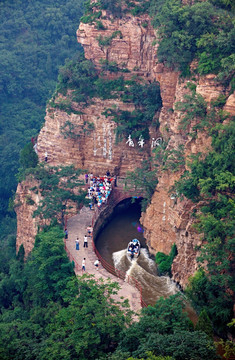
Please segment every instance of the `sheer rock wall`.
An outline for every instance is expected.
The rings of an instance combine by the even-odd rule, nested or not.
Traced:
[[[160,84],[163,106],[159,117],[160,129],[151,129],[151,137],[155,138],[161,136],[169,140],[168,147],[172,149],[177,148],[180,143],[185,146],[185,157],[191,153],[206,152],[210,149],[210,139],[200,132],[197,139],[191,139],[178,128],[182,116],[174,108],[176,102],[182,100],[184,95],[187,91],[187,81],[180,78],[178,73],[166,68],[157,61],[157,52],[156,33],[146,15],[135,17],[128,15],[121,19],[112,19],[109,13],[103,12],[106,17],[102,22],[107,30],[97,30],[94,24],[81,24],[77,32],[77,40],[83,45],[86,58],[92,60],[99,69],[101,68],[100,59],[116,62],[119,67],[126,68],[132,72],[119,73],[129,80],[134,74],[150,81],[157,80]],[[76,109],[82,111],[81,115],[67,113],[57,109],[48,108],[45,120],[45,124],[38,137],[38,153],[40,161],[44,161],[44,154],[47,150],[49,165],[70,164],[86,169],[94,174],[104,174],[108,170],[119,175],[125,175],[126,171],[135,169],[140,163],[142,158],[151,154],[151,141],[145,144],[144,151],[140,151],[136,143],[134,148],[127,145],[126,139],[116,145],[114,131],[116,124],[102,114],[105,108],[114,106],[124,109],[133,110],[130,104],[124,104],[117,100],[102,100],[97,98],[93,100],[91,105],[81,108],[81,105],[73,104]],[[145,229],[146,239],[150,249],[154,254],[158,251],[169,252],[173,243],[177,244],[178,254],[174,261],[172,271],[174,279],[184,287],[187,283],[188,277],[194,273],[197,268],[195,246],[201,243],[200,237],[191,226],[193,221],[191,214],[195,205],[185,199],[181,201],[175,199],[169,192],[170,188],[180,176],[184,169],[175,173],[168,171],[159,174],[159,183],[153,196],[152,201],[141,219]],[[36,220],[31,217],[34,208],[26,205],[23,199],[27,194],[28,187],[24,184],[20,184],[17,192],[23,204],[17,208],[18,225],[17,236],[17,246],[22,243],[26,246],[26,253],[30,252],[33,246],[36,226]],[[222,93],[226,93],[225,89],[215,83],[213,74],[195,79],[196,89],[205,99],[208,103]],[[80,137],[74,140],[69,138],[65,139],[61,132],[61,128],[67,120],[82,129],[86,121],[94,123],[94,129],[88,133],[83,131]],[[109,46],[99,46],[98,36],[109,37],[116,31],[122,32],[113,38]],[[230,95],[224,109],[235,115],[235,108],[234,95]]]
[[[35,237],[37,233],[38,225],[38,220],[33,218],[33,212],[36,210],[41,198],[39,194],[36,194],[30,190],[33,187],[38,185],[37,181],[29,179],[18,184],[15,201],[15,209],[17,216],[17,236],[16,247],[17,253],[22,243],[23,244],[26,257],[32,250],[34,245]]]

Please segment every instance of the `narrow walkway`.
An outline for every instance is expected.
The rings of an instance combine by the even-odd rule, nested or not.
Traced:
[[[68,239],[66,242],[66,250],[70,258],[70,254],[75,259],[79,266],[79,270],[76,270],[76,274],[81,276],[82,274],[81,268],[83,258],[86,258],[86,273],[93,275],[97,280],[102,277],[104,279],[110,279],[115,282],[118,282],[121,287],[116,297],[117,300],[121,301],[122,298],[129,300],[130,308],[135,312],[140,311],[141,307],[140,293],[136,288],[115,276],[111,274],[104,269],[100,263],[98,271],[94,265],[94,263],[97,258],[93,250],[92,243],[92,239],[88,237],[88,248],[83,248],[83,243],[84,235],[87,234],[87,227],[91,225],[92,221],[93,213],[89,208],[83,207],[78,214],[69,219],[67,224],[68,234]],[[79,240],[80,249],[76,251],[75,245],[75,241],[78,236]]]

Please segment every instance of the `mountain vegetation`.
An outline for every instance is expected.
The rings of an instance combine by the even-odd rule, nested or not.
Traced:
[[[149,126],[153,124],[158,127],[158,113],[162,105],[159,83],[147,83],[142,79],[126,81],[120,73],[129,72],[123,67],[119,69],[115,63],[102,62],[102,70],[113,74],[112,80],[105,78],[104,73],[98,73],[91,61],[86,60],[76,42],[75,33],[83,10],[81,2],[73,0],[9,1],[3,0],[0,4],[1,34],[0,73],[1,105],[0,134],[0,312],[0,358],[4,360],[98,360],[182,360],[219,359],[212,338],[214,331],[225,337],[233,315],[235,285],[234,280],[234,138],[235,132],[234,121],[221,110],[226,100],[223,94],[208,109],[204,100],[189,82],[190,92],[176,107],[183,114],[179,130],[193,139],[202,130],[212,137],[211,151],[206,155],[199,154],[188,160],[187,168],[173,188],[175,196],[188,198],[198,206],[194,215],[196,229],[203,237],[198,259],[199,270],[190,280],[186,293],[200,317],[195,328],[185,312],[184,298],[179,294],[166,299],[160,298],[155,305],[143,309],[137,323],[133,321],[128,301],[119,302],[113,299],[119,285],[111,282],[97,282],[90,276],[77,277],[64,249],[62,226],[72,200],[79,207],[84,201],[84,193],[73,191],[82,185],[77,179],[82,172],[71,167],[50,168],[39,165],[30,139],[37,135],[43,121],[46,101],[50,98],[48,108],[58,108],[70,113],[74,112],[73,101],[87,107],[95,95],[103,99],[119,99],[134,106],[134,111],[121,111],[117,109],[106,109],[105,115],[117,123],[117,141],[131,132],[137,140],[142,133],[145,139],[149,139]],[[232,0],[209,0],[183,4],[180,0],[140,1],[118,0],[100,0],[95,2],[87,1],[85,14],[80,21],[95,24],[96,28],[105,30],[102,21],[102,10],[106,10],[119,19],[126,13],[136,15],[148,13],[158,31],[159,40],[158,57],[166,66],[180,71],[182,76],[215,73],[218,80],[232,92],[235,88],[234,75],[235,68],[234,45],[234,5]],[[10,199],[16,187],[16,172],[20,181],[30,174],[40,182],[32,191],[41,192],[44,197],[34,215],[53,222],[36,235],[34,249],[26,260],[23,245],[15,255],[15,220]],[[158,181],[158,171],[177,171],[185,166],[182,146],[175,150],[166,150],[166,142],[156,149],[156,167],[145,162],[126,178],[134,186],[146,192],[146,201],[150,202]],[[177,248],[173,246],[170,256],[158,252],[156,259],[162,274],[169,273]],[[111,37],[98,38],[101,47],[109,46],[113,39],[123,34],[114,32]],[[62,131],[65,136],[77,136],[75,129],[68,122]],[[68,89],[70,96],[59,102],[57,95],[68,96]],[[93,127],[90,122],[85,128],[88,132]]]
[[[182,194],[196,203],[200,203],[198,210],[194,215],[197,218],[196,227],[199,232],[203,234],[204,242],[200,249],[200,256],[197,258],[201,268],[190,281],[187,292],[192,300],[195,307],[200,310],[206,309],[207,312],[218,331],[223,331],[226,325],[232,317],[233,309],[235,285],[234,276],[233,257],[235,248],[234,237],[234,229],[235,225],[234,220],[234,188],[235,184],[234,169],[235,160],[234,156],[235,126],[235,122],[233,121],[227,125],[219,124],[211,129],[212,141],[212,151],[205,156],[199,154],[189,163],[190,171],[185,171],[180,180],[176,184],[176,191],[179,195]]]
[[[38,217],[42,220],[49,220],[52,222],[56,220],[63,226],[65,225],[66,217],[74,205],[77,211],[86,203],[85,197],[87,193],[84,189],[84,182],[79,179],[80,175],[85,172],[74,168],[74,166],[49,167],[47,168],[41,165],[33,169],[30,170],[35,179],[39,181],[39,186],[34,187],[32,190],[36,193],[40,192],[42,199],[39,203],[37,210],[33,214],[34,217]]]
[[[91,277],[76,277],[73,271],[73,264],[69,262],[64,247],[62,230],[58,225],[46,228],[36,236],[35,247],[25,263],[23,247],[19,251],[18,256],[12,259],[5,268],[1,265],[0,296],[0,357],[4,360],[26,360],[59,359],[63,360],[126,359],[133,355],[146,358],[146,354],[151,350],[153,356],[160,356],[164,359],[184,360],[190,353],[190,359],[217,359],[215,348],[211,339],[203,332],[194,330],[191,322],[183,310],[184,306],[182,299],[178,296],[173,296],[165,300],[161,298],[154,307],[149,307],[144,310],[138,323],[132,323],[131,316],[127,301],[119,302],[115,301],[112,296],[118,290],[118,283],[97,282]]]
[[[31,137],[37,135],[43,123],[45,111],[46,102],[53,92],[56,85],[59,66],[63,65],[66,58],[72,58],[82,51],[76,40],[76,30],[83,11],[82,1],[68,0],[64,1],[58,0],[37,0],[33,1],[13,0],[0,2],[0,30],[1,34],[0,49],[0,88],[1,92],[0,105],[0,217],[1,224],[0,228],[5,225],[4,216],[8,215],[8,221],[15,222],[11,219],[12,213],[8,211],[8,201],[16,187],[17,181],[15,176],[19,167],[19,158],[20,150],[30,141]]]
[[[179,0],[163,0],[159,1],[151,0],[139,0],[135,2],[128,0],[104,0],[94,1],[90,0],[86,2],[85,16],[81,18],[81,22],[90,23],[102,23],[102,9],[112,13],[115,18],[122,18],[125,14],[130,13],[135,16],[148,13],[152,19],[152,24],[157,30],[160,43],[158,49],[158,60],[167,66],[181,71],[183,76],[189,76],[191,72],[190,65],[193,60],[196,60],[196,73],[203,74],[214,73],[218,74],[218,80],[227,85],[231,84],[233,92],[235,85],[234,79],[235,63],[235,47],[233,39],[235,35],[234,20],[234,0],[213,0],[189,2],[183,2]]]
[[[102,99],[119,99],[124,102],[134,104],[134,111],[124,111],[113,108],[107,108],[103,114],[117,123],[116,134],[116,141],[122,140],[124,136],[127,136],[132,133],[133,138],[139,138],[141,134],[144,139],[149,139],[149,125],[159,126],[157,112],[161,109],[162,103],[160,92],[160,87],[158,82],[148,83],[141,79],[124,80],[123,76],[117,76],[113,79],[109,79],[102,74],[99,76],[98,72],[91,61],[85,59],[81,54],[79,58],[73,61],[69,61],[60,69],[59,73],[58,82],[55,92],[48,105],[53,108],[58,108],[65,111],[70,114],[71,112],[78,113],[73,108],[72,102],[81,103],[84,107],[91,103],[93,97],[98,97]],[[66,95],[66,100],[57,98],[58,94]],[[110,64],[105,64],[108,71],[113,72],[113,68],[110,69]],[[72,131],[71,134],[72,137],[76,132]],[[69,95],[67,90],[72,90]]]

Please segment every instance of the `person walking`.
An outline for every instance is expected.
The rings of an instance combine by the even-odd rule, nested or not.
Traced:
[[[87,227],[88,236],[91,237],[92,235],[92,233],[93,229],[91,225]]]
[[[94,263],[94,264],[96,268],[97,271],[99,267],[99,260],[97,259]]]
[[[86,260],[86,259],[85,257],[82,261],[82,273],[85,272]]]
[[[76,241],[75,239],[76,246],[76,250],[79,250],[79,238],[77,237]]]
[[[88,239],[86,234],[84,237],[84,248],[88,248]]]
[[[64,237],[67,241],[68,238],[68,232],[67,228],[65,228],[64,233],[65,234]]]

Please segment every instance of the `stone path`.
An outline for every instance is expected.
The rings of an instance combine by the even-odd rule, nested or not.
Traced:
[[[86,258],[86,273],[94,275],[95,279],[103,278],[104,279],[110,279],[115,282],[119,283],[121,287],[116,298],[116,299],[120,301],[122,297],[129,300],[130,307],[135,313],[140,311],[141,307],[141,301],[139,292],[136,288],[115,276],[111,274],[104,269],[100,263],[98,271],[94,264],[97,257],[93,250],[92,243],[92,239],[88,236],[88,248],[83,248],[83,243],[84,235],[87,234],[87,227],[91,225],[92,221],[93,213],[89,208],[83,207],[78,214],[69,219],[67,224],[68,234],[68,240],[66,240],[66,250],[69,256],[74,258],[78,264],[78,269],[76,269],[76,274],[82,276],[82,270],[81,270],[83,258]],[[75,245],[75,241],[78,236],[79,240],[79,250],[76,250]]]

